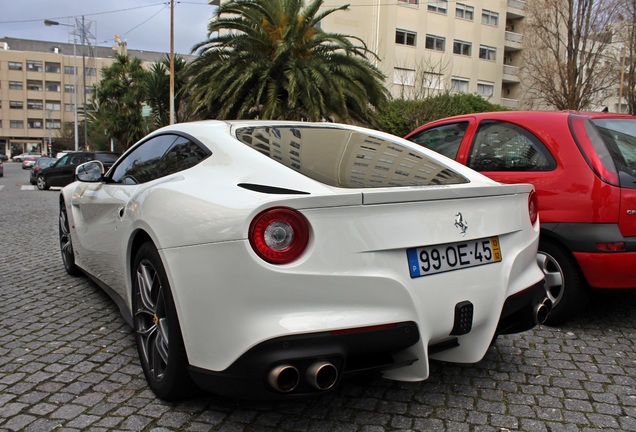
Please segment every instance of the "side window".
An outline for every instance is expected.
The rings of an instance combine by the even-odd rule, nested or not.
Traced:
[[[409,140],[439,153],[450,158],[455,159],[462,140],[465,134],[469,124],[467,121],[458,123],[448,124],[431,128],[409,138]]]
[[[187,169],[204,160],[209,154],[196,144],[183,137],[178,137],[171,147],[163,157],[162,161],[157,168],[158,175],[159,177],[164,176]]]
[[[123,159],[116,167],[111,177],[112,181],[117,183],[132,184],[142,183],[156,179],[160,176],[157,169],[162,157],[174,142],[177,137],[174,135],[160,135],[145,142],[140,145]]]
[[[68,165],[69,163],[70,155],[65,155],[55,163],[55,166],[61,167],[60,166]]]
[[[556,168],[556,162],[542,142],[535,136],[525,129],[512,123],[493,121],[487,121],[480,124],[475,137],[467,165],[471,168],[480,171],[549,171]]]

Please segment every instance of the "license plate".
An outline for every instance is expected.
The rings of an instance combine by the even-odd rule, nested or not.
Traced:
[[[423,276],[493,263],[502,261],[502,255],[498,238],[497,236],[488,238],[416,248],[407,249],[407,254],[411,278],[414,278]]]

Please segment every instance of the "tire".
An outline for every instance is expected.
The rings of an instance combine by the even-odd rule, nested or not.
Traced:
[[[545,277],[545,288],[547,297],[552,303],[552,308],[545,322],[548,325],[554,325],[561,324],[569,320],[585,308],[589,300],[590,293],[585,280],[573,256],[561,246],[551,241],[541,240],[537,257],[537,263],[544,273]]]
[[[41,175],[39,175],[36,180],[37,188],[40,190],[48,190],[49,188],[49,186],[47,182],[45,177]]]
[[[67,273],[73,276],[76,276],[80,274],[80,270],[75,264],[74,254],[67,213],[64,201],[60,202],[59,221],[59,240],[61,253],[64,266]]]
[[[151,242],[143,243],[137,254],[133,266],[132,296],[133,322],[136,341],[140,360],[145,377],[152,391],[161,399],[171,401],[183,399],[194,394],[196,388],[188,372],[188,361],[171,291],[164,268],[157,250]]]

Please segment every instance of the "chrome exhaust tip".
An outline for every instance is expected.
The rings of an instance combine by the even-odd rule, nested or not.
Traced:
[[[291,365],[286,364],[277,366],[270,370],[267,377],[267,380],[270,386],[275,390],[282,393],[287,393],[292,391],[299,385],[300,375],[298,369]]]
[[[535,306],[534,315],[534,319],[536,324],[543,324],[546,320],[549,314],[552,307],[552,303],[547,297],[543,301]]]
[[[338,370],[332,363],[326,362],[316,362],[307,369],[306,378],[310,385],[319,390],[327,390],[333,387],[337,381],[338,377]]]

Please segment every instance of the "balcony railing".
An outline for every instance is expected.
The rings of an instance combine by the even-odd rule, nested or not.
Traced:
[[[521,34],[508,31],[506,31],[505,34],[505,41],[520,44],[522,44],[523,40],[523,35]]]
[[[508,0],[507,4],[509,8],[519,9],[520,10],[524,10],[526,2],[525,1],[517,0]]]
[[[501,105],[507,108],[515,109],[519,107],[519,100],[515,99],[511,99],[501,98]]]
[[[503,74],[506,75],[518,76],[520,68],[515,66],[505,65],[503,67]]]

